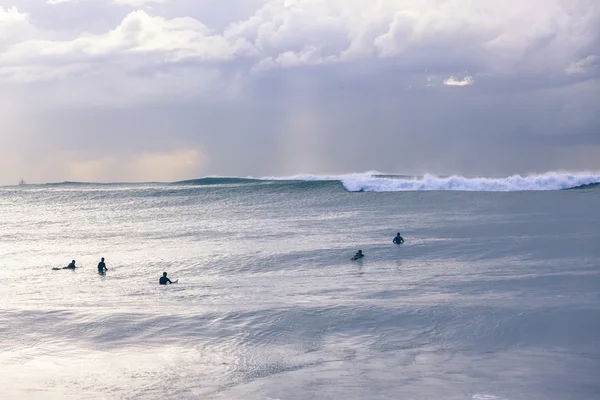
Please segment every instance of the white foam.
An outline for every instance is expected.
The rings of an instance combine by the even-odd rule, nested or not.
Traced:
[[[515,175],[504,178],[468,178],[460,176],[440,177],[426,174],[424,177],[404,178],[377,177],[372,175],[364,175],[360,177],[346,177],[341,179],[345,188],[350,191],[366,191],[381,192],[404,191],[440,191],[444,190],[457,191],[547,191],[567,189],[600,182],[600,175],[588,173],[572,173],[551,172],[543,174],[526,176]]]

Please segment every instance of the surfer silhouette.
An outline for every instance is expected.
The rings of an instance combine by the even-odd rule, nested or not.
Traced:
[[[68,266],[61,268],[53,268],[53,270],[69,269],[73,270],[77,268],[75,264],[77,262],[74,260],[72,260],[70,264]]]
[[[98,264],[98,273],[102,274],[106,272],[108,269],[105,264],[103,256]]]
[[[399,244],[404,243],[404,240],[400,234],[401,233],[397,233],[396,237],[394,237],[393,242],[395,244]]]
[[[356,260],[360,259],[364,257],[364,253],[363,255],[362,250],[358,250],[358,252],[350,259],[352,260]]]
[[[172,281],[167,277],[167,272],[163,272],[163,276],[161,278],[160,276],[159,283],[160,285],[164,285],[176,283],[178,282],[178,280]]]

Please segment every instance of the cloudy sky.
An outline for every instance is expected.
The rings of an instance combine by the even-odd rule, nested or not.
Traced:
[[[210,175],[231,176],[267,176],[305,173],[330,174],[369,171],[497,176],[558,170],[600,170],[600,0],[0,0],[0,184],[14,184],[22,177],[30,182],[67,181],[169,181]]]

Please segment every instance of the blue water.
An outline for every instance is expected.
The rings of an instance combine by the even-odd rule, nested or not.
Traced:
[[[300,178],[278,180],[213,179],[172,184],[51,184],[0,188],[0,398],[6,399],[470,399],[477,400],[600,399],[600,191],[591,175],[565,183],[568,177],[554,175],[542,183],[539,176],[517,182],[504,180],[480,181],[463,178],[351,177],[335,181]],[[163,270],[180,283],[165,288],[156,284]],[[95,269],[100,257],[105,257],[109,271],[102,277]],[[82,267],[74,271],[52,271],[74,260]],[[399,247],[390,243],[398,230],[407,241]],[[349,261],[359,248],[367,255],[361,262]],[[588,185],[579,190],[558,190]]]

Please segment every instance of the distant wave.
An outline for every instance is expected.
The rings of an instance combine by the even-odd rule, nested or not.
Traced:
[[[200,186],[205,185],[215,185],[238,184],[245,184],[256,183],[264,181],[264,180],[253,178],[226,177],[225,177],[206,177],[204,178],[194,179],[175,182],[172,184],[179,185],[196,185]]]

